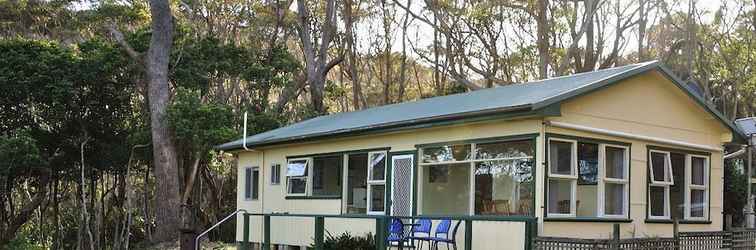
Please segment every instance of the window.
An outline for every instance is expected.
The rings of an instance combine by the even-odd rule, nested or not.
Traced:
[[[368,154],[368,172],[367,187],[368,213],[377,214],[382,214],[385,210],[385,185],[387,156],[387,152],[383,151],[379,152],[372,152]]]
[[[578,174],[577,167],[577,142],[572,140],[567,140],[550,138],[548,147],[549,177],[548,185],[549,189],[548,212],[548,216],[574,216],[576,213],[576,194]]]
[[[534,150],[533,140],[516,140],[479,143],[442,145],[425,147],[421,148],[420,174],[422,178],[420,184],[420,205],[421,213],[427,215],[447,215],[464,214],[487,215],[531,215],[534,196],[532,171]]]
[[[688,219],[692,219],[705,220],[708,213],[708,173],[707,169],[708,163],[708,157],[688,155],[689,169],[688,171],[689,175],[688,179],[689,181],[687,190],[686,209],[686,215]]]
[[[271,178],[270,181],[271,185],[279,185],[280,183],[280,164],[274,164],[271,166],[270,177]]]
[[[346,213],[355,214],[365,214],[367,211],[367,193],[368,153],[361,153],[359,154],[349,154],[347,157],[347,178],[346,176],[347,187],[345,204],[346,208]]]
[[[314,157],[312,167],[312,178],[313,182],[312,187],[312,196],[337,196],[341,194],[342,186],[341,187],[342,175],[343,155],[336,155],[334,156]]]
[[[604,179],[600,187],[603,191],[604,195],[604,199],[598,199],[603,203],[598,206],[604,210],[599,210],[606,217],[617,216],[623,217],[628,214],[629,188],[629,153],[627,148],[618,146],[602,145],[602,152],[604,152],[604,173],[599,175]]]
[[[557,138],[548,138],[548,159],[549,173],[547,185],[548,192],[547,217],[627,218],[629,207],[629,147],[588,140],[572,140]]]
[[[259,167],[249,167],[245,168],[244,183],[244,196],[246,200],[257,200],[259,192],[258,193],[259,184],[258,186],[259,178]]]
[[[651,149],[648,154],[649,164],[649,180],[648,215],[649,219],[656,219],[667,220],[671,219],[694,220],[708,220],[708,182],[709,158],[706,156],[670,151]]]
[[[287,170],[287,193],[291,196],[309,196],[320,197],[327,196],[331,197],[340,195],[342,188],[342,175],[343,155],[333,155],[329,156],[319,156],[307,158],[289,159]]]
[[[288,195],[306,195],[309,163],[309,159],[304,158],[302,159],[293,159],[288,161],[287,172],[287,191]]]

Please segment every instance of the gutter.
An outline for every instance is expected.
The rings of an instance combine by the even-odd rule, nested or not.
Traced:
[[[352,135],[359,135],[368,134],[374,132],[391,132],[417,128],[429,127],[436,123],[457,121],[465,119],[481,120],[492,119],[496,119],[496,115],[504,115],[511,114],[511,117],[520,117],[530,115],[558,115],[558,105],[555,111],[553,107],[550,107],[534,110],[530,104],[502,108],[498,108],[476,111],[407,120],[366,126],[304,135],[272,140],[259,142],[247,142],[246,137],[242,138],[242,143],[238,143],[226,146],[220,145],[214,148],[227,151],[243,148],[250,150],[254,150],[247,147],[255,147],[268,146],[287,143],[301,142],[305,141],[318,139],[326,137]]]

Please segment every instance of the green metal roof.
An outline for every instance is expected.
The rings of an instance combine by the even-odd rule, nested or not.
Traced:
[[[247,137],[246,144],[248,148],[349,135],[354,135],[370,132],[381,132],[412,128],[432,124],[476,118],[510,116],[543,115],[558,115],[558,111],[551,108],[563,101],[604,87],[610,84],[651,70],[659,70],[679,87],[732,130],[735,137],[740,140],[743,136],[717,110],[709,105],[666,68],[656,61],[647,62],[531,82],[495,87],[464,93],[430,98],[414,101],[382,106],[351,112],[339,113],[314,118],[269,131]],[[243,148],[243,140],[239,139],[215,147],[221,150],[231,150]]]

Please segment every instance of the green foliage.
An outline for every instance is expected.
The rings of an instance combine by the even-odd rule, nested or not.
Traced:
[[[323,250],[368,250],[375,249],[375,243],[373,235],[368,233],[364,236],[352,236],[349,232],[345,232],[338,236],[334,236],[328,233],[323,243]],[[311,247],[315,247],[312,244]]]
[[[169,122],[174,131],[176,138],[186,145],[191,145],[201,150],[208,149],[212,146],[233,139],[237,134],[233,128],[233,114],[231,109],[228,105],[211,103],[203,103],[200,95],[198,91],[179,87],[172,104],[168,109],[168,116]]]
[[[15,176],[24,175],[30,172],[34,169],[46,166],[46,162],[41,156],[35,139],[30,136],[28,132],[22,131],[14,135],[6,136],[0,135],[0,160],[0,176]]]
[[[745,170],[745,162],[741,159],[731,159],[725,161],[724,174],[724,197],[723,201],[724,209],[723,213],[733,215],[733,225],[737,225],[744,221],[743,214],[742,212],[747,202],[747,185],[748,179]]]

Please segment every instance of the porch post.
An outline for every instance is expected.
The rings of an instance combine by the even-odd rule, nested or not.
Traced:
[[[320,216],[316,216],[314,224],[315,224],[314,240],[315,250],[323,250],[324,234],[324,217]]]
[[[245,250],[251,249],[250,246],[250,242],[249,238],[250,234],[250,214],[244,212],[243,217],[243,240],[241,244],[240,249]]]
[[[749,145],[746,150],[748,156],[747,165],[747,181],[748,179],[747,186],[747,202],[745,210],[746,226],[748,228],[754,228],[754,206],[752,192],[752,176],[753,172],[752,159],[752,149],[753,145]]]
[[[262,250],[271,250],[270,230],[270,215],[265,214],[267,215],[264,215],[264,232]]]

